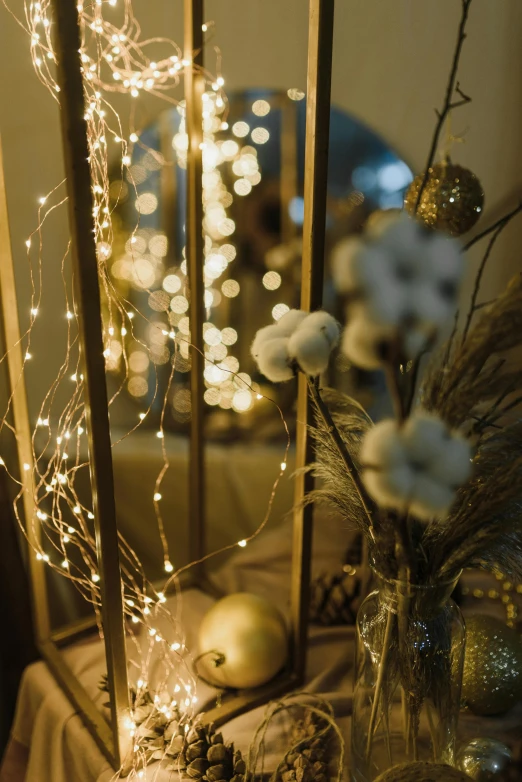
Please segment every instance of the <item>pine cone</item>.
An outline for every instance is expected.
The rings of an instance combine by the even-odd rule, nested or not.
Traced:
[[[247,768],[240,752],[234,750],[233,744],[225,745],[222,734],[216,732],[213,725],[201,725],[196,722],[186,735],[181,736],[179,731],[174,733],[166,752],[177,762],[170,764],[169,768],[182,770],[186,775],[195,780],[203,780],[203,782],[244,782],[244,775]]]
[[[353,566],[347,566],[336,574],[322,574],[311,583],[310,618],[311,622],[325,626],[344,625],[354,624],[361,597],[361,582]]]
[[[291,733],[291,743],[293,747],[298,746],[296,750],[287,754],[284,763],[280,768],[280,779],[284,782],[327,782],[328,776],[328,758],[330,739],[330,730],[317,739],[317,734],[325,728],[327,723],[309,710],[305,710],[303,719],[293,725]]]

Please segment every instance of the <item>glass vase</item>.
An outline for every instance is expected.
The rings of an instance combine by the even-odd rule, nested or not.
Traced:
[[[368,596],[359,609],[356,628],[356,660],[353,702],[351,754],[351,782],[369,782],[391,767],[403,762],[419,760],[453,764],[460,699],[465,643],[465,626],[459,607],[449,598],[459,578],[448,582],[425,586],[410,585],[404,582],[388,580],[376,574],[378,589]]]

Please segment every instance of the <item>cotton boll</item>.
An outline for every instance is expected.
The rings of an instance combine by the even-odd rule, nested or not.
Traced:
[[[426,474],[421,474],[416,477],[415,484],[414,495],[409,506],[411,513],[421,519],[428,520],[434,517],[444,517],[447,513],[454,500],[455,496],[454,490],[432,480],[430,476]]]
[[[405,450],[402,442],[398,422],[394,419],[385,419],[369,429],[363,439],[360,451],[360,460],[362,465],[373,466],[383,470],[389,470],[395,465],[399,465],[405,462]]]
[[[394,334],[393,329],[377,327],[364,316],[352,318],[343,332],[342,343],[342,351],[355,365],[367,370],[374,370],[382,366],[384,356],[388,345]]]
[[[444,325],[452,314],[453,308],[453,299],[449,296],[443,296],[437,286],[432,283],[427,283],[415,286],[414,295],[412,299],[413,310],[421,322],[437,327]]]
[[[449,433],[443,421],[435,415],[422,411],[418,411],[405,422],[402,431],[402,440],[409,460],[418,465],[424,465],[428,466],[442,459],[446,451]]]
[[[383,507],[399,510],[404,510],[406,506],[403,494],[398,494],[396,487],[399,482],[407,486],[409,473],[406,467],[395,469],[392,481],[390,481],[390,474],[368,469],[362,472],[362,481],[368,493],[373,500]],[[398,474],[402,472],[402,481]]]
[[[424,258],[424,270],[425,278],[432,281],[451,280],[456,284],[461,281],[465,267],[465,257],[462,251],[461,245],[454,239],[448,237],[440,233],[433,233],[427,245]]]
[[[446,443],[443,458],[436,461],[430,466],[429,474],[432,479],[448,487],[459,487],[470,477],[472,470],[472,464],[471,460],[472,452],[470,444],[466,439],[458,435],[453,435]]]
[[[354,261],[357,254],[361,251],[363,244],[360,238],[353,236],[342,240],[334,247],[331,257],[332,273],[335,286],[340,293],[350,293],[358,287],[358,278],[356,268]]]
[[[303,310],[291,309],[281,317],[277,323],[278,336],[290,336],[309,314]]]
[[[304,373],[310,376],[316,376],[320,374],[327,368],[331,350],[331,346],[325,334],[321,331],[309,329],[304,326],[306,322],[292,334],[288,341],[288,351],[291,358],[295,358],[300,367]]]
[[[398,464],[389,469],[384,469],[380,471],[371,469],[363,470],[362,477],[363,482],[370,496],[380,505],[387,508],[392,508],[399,511],[405,511],[409,505],[414,489],[415,474],[410,469],[407,464]]]
[[[410,303],[411,299],[410,286],[406,286],[393,278],[387,270],[368,292],[364,301],[364,305],[369,319],[377,325],[390,326],[398,326],[404,318],[405,314],[410,311]]]
[[[251,346],[251,355],[256,359],[262,344],[270,340],[281,336],[281,332],[276,324],[272,324],[258,330]]]
[[[388,227],[382,232],[379,241],[382,247],[384,247],[398,259],[403,258],[409,261],[415,261],[418,269],[421,267],[424,247],[428,242],[429,238],[425,231],[417,221],[402,213],[396,220],[392,221]]]
[[[290,366],[288,350],[288,339],[284,337],[277,337],[261,344],[257,358],[258,367],[262,374],[266,376],[271,382],[280,382],[291,379],[295,374]]]
[[[402,349],[406,358],[410,360],[416,359],[426,348],[428,341],[428,336],[420,328],[408,328],[402,335]]]
[[[340,327],[337,321],[328,313],[324,311],[317,311],[308,315],[302,322],[298,329],[315,330],[322,332],[332,348],[336,346],[339,340],[340,332]]]

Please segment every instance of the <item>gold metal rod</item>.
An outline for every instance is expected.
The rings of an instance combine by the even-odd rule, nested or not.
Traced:
[[[203,73],[203,0],[184,0],[184,58],[190,62],[185,68],[186,127],[188,138],[187,165],[187,197],[185,241],[190,303],[189,311],[191,342],[191,411],[189,489],[189,561],[196,561],[205,555],[205,469],[203,404],[204,384],[204,355],[203,326],[205,313],[204,301],[203,254],[204,249],[203,234],[202,153],[203,132],[202,123],[202,97],[205,89]],[[200,574],[203,568],[196,566]]]
[[[309,0],[309,20],[305,160],[303,243],[301,286],[301,309],[311,311],[322,307],[326,216],[329,131],[333,34],[334,0]],[[312,442],[307,435],[307,428],[312,419],[311,407],[307,391],[307,378],[300,373],[298,381],[296,456],[295,508],[294,513],[291,612],[292,619],[291,658],[294,673],[301,681],[305,675],[312,543],[312,506],[302,507],[302,499],[313,487],[312,477],[299,471],[313,460]]]
[[[9,393],[12,397],[13,420],[16,436],[20,479],[23,490],[23,506],[25,521],[25,527],[29,543],[28,552],[28,562],[33,614],[33,621],[37,643],[47,640],[51,633],[44,560],[37,560],[35,553],[41,549],[40,525],[36,518],[32,437],[23,369],[23,359],[11,242],[10,235],[2,145],[0,139],[0,292],[2,327],[7,355],[9,382]],[[29,465],[28,470],[24,469],[24,465]]]
[[[115,506],[109,416],[103,350],[101,309],[94,227],[87,127],[84,118],[84,93],[79,51],[81,45],[77,6],[73,0],[52,0],[55,25],[55,46],[58,63],[57,73],[60,96],[62,136],[67,186],[73,269],[76,288],[76,298],[80,343],[85,376],[85,404],[98,565],[100,578],[101,607],[110,694],[115,766],[119,767],[132,745],[128,723],[130,712],[122,591]]]

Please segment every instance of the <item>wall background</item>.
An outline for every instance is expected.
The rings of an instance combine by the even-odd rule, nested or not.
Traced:
[[[434,123],[434,107],[441,105],[456,35],[460,6],[458,0],[440,0],[436,3],[411,0],[337,0],[335,31],[333,102],[349,111],[379,132],[417,172],[424,164]],[[455,149],[454,158],[476,171],[487,193],[483,225],[496,218],[522,193],[522,51],[520,44],[522,25],[522,4],[516,0],[474,0],[460,73],[462,87],[474,101],[454,114],[453,129],[457,134],[466,131],[465,142]],[[63,178],[57,105],[33,75],[26,35],[0,4],[0,127],[4,148],[12,235],[20,295],[26,298],[29,287],[24,242],[36,223],[37,198]],[[230,89],[258,86],[274,88],[305,87],[307,31],[307,0],[207,0],[206,18],[216,22],[216,41],[222,49],[224,74]],[[46,350],[47,361],[34,366],[29,377],[29,398],[33,410],[59,367],[53,359],[53,345],[59,356],[64,338],[64,308],[58,274],[67,236],[64,224],[54,220],[46,232],[45,273],[46,296],[41,311],[43,326],[34,344],[34,352]],[[512,273],[521,269],[522,219],[518,219],[502,234],[484,280],[483,298],[494,296]],[[167,34],[182,44],[182,0],[134,0],[134,6],[145,36]],[[141,124],[147,124],[161,109],[161,104],[151,100],[140,107]],[[22,14],[22,0],[8,0],[15,11]],[[470,261],[470,276],[480,256],[477,252]],[[28,316],[29,300],[26,306],[21,315]]]

